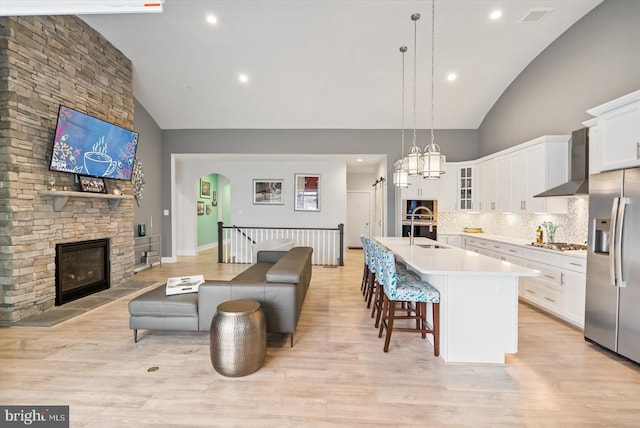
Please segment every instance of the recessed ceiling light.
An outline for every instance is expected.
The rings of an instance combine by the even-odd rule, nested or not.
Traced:
[[[447,80],[450,81],[455,81],[457,79],[457,75],[454,73],[449,73],[447,76]]]
[[[249,79],[247,74],[241,73],[240,75],[239,73],[238,80],[242,83],[246,83],[250,80]]]
[[[211,24],[217,24],[217,17],[214,15],[210,14],[206,16],[206,21]]]
[[[356,158],[356,162],[363,162],[363,159],[362,158],[358,158],[357,160]]]
[[[502,15],[502,11],[500,10],[494,10],[489,16],[490,19],[495,20],[500,19]]]

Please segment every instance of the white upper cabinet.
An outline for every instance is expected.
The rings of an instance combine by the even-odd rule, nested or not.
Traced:
[[[439,211],[446,212],[459,211],[549,213],[567,213],[567,197],[536,198],[532,197],[568,181],[569,135],[555,135],[540,137],[475,161],[456,162],[447,164],[447,171],[438,182],[438,201]],[[405,197],[405,189],[402,194],[404,199],[416,199]],[[429,199],[424,194],[418,198]]]
[[[402,199],[419,200],[438,200],[438,180],[429,180],[423,179],[421,175],[417,176],[409,176],[409,180],[410,186],[401,190]]]
[[[474,210],[475,206],[475,167],[470,163],[466,163],[458,165],[457,184],[457,206],[459,210],[466,211]]]
[[[506,156],[501,156],[496,159],[496,188],[497,192],[496,197],[496,211],[501,212],[510,212],[514,211],[511,204],[511,182],[510,155],[504,155]]]
[[[596,122],[588,121],[584,124],[590,127],[590,173],[640,166],[640,90],[586,111],[597,118]],[[594,126],[598,128],[596,132],[591,132]]]
[[[442,212],[465,211],[470,211],[475,209],[475,193],[476,179],[474,162],[446,163],[446,173],[442,175],[438,181],[438,210]]]
[[[533,196],[564,183],[568,182],[568,155],[569,151],[568,136],[546,136],[532,141],[531,146],[514,152],[510,155],[511,161],[510,183],[511,187],[511,207],[513,212],[542,213],[567,213],[567,199],[563,197],[541,198],[534,198]]]
[[[442,175],[438,182],[438,211],[445,212],[452,212],[457,210],[457,192],[458,168],[455,164],[447,163],[446,166],[446,173]]]
[[[496,212],[497,208],[497,192],[496,159],[495,158],[478,162],[478,168],[479,176],[482,180],[477,187],[482,190],[476,193],[480,193],[481,198],[479,202],[479,210],[483,212]]]

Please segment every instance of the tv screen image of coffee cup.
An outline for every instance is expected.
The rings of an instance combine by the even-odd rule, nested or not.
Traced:
[[[73,173],[90,176],[126,180],[131,180],[138,142],[139,134],[135,132],[61,105],[59,109],[50,166],[50,170]]]

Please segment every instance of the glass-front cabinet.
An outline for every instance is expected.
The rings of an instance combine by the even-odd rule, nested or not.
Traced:
[[[474,188],[473,184],[475,176],[473,166],[460,166],[458,170],[458,206],[460,210],[473,210],[473,198],[474,194],[473,188]]]

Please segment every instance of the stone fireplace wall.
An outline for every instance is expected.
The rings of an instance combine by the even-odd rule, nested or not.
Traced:
[[[65,105],[129,129],[133,126],[132,62],[97,32],[75,16],[0,17],[0,325],[10,325],[29,315],[39,313],[53,306],[55,301],[55,244],[111,237],[111,288],[132,280],[134,260],[133,249],[133,200],[125,199],[111,211],[108,200],[71,197],[60,211],[55,211],[52,198],[38,193],[47,188],[51,173],[48,169],[59,104]],[[77,190],[73,174],[53,173],[57,189]],[[105,180],[110,193],[116,185],[132,195],[131,183],[122,181]]]

